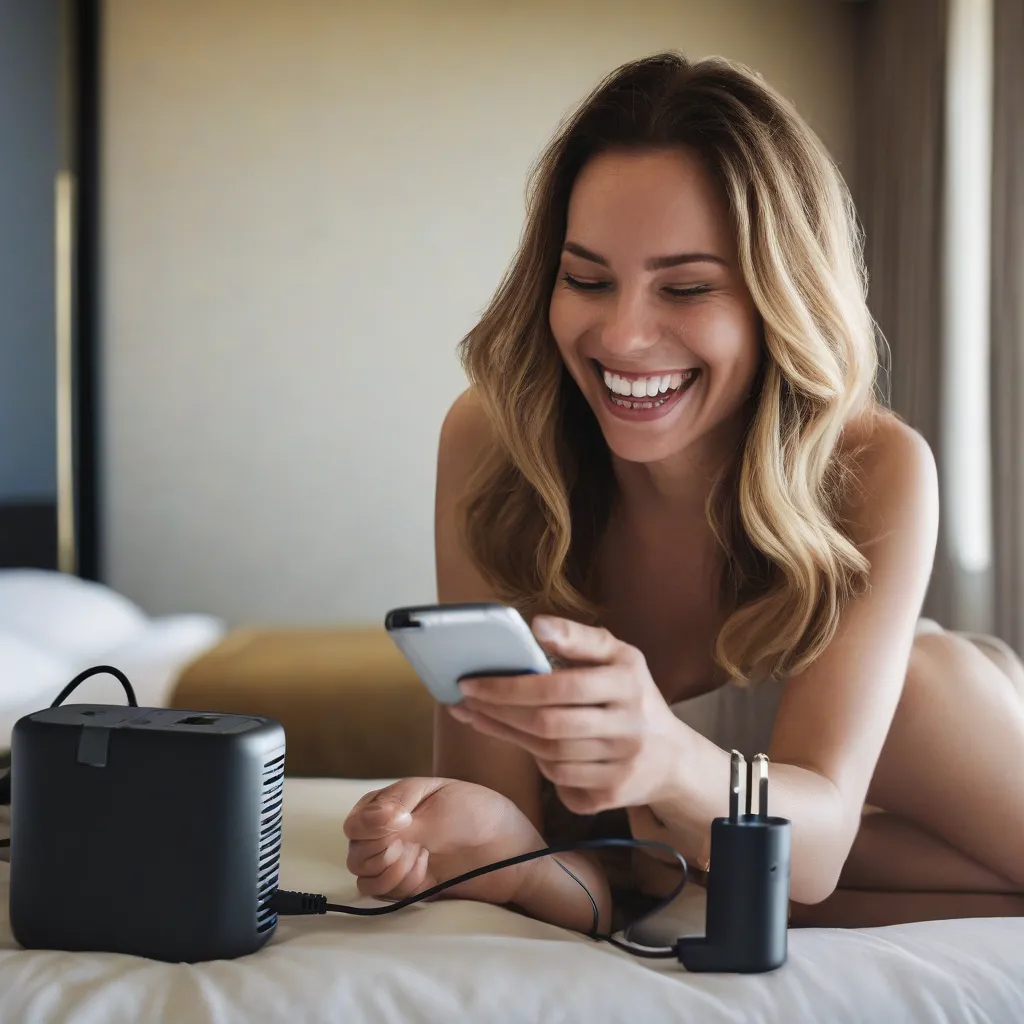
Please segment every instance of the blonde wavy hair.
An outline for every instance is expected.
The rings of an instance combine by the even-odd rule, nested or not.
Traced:
[[[517,253],[479,323],[459,344],[463,365],[493,427],[496,442],[474,477],[462,514],[471,557],[500,597],[527,612],[546,611],[588,621],[601,621],[590,569],[616,494],[609,453],[593,414],[561,359],[548,324],[548,308],[559,265],[571,188],[584,163],[603,151],[687,146],[700,153],[725,190],[737,239],[742,272],[762,320],[764,357],[740,449],[715,482],[706,511],[723,555],[723,595],[728,615],[715,642],[715,659],[735,681],[790,675],[813,661],[834,635],[842,608],[867,582],[868,563],[844,532],[840,510],[854,456],[839,447],[842,429],[853,417],[876,408],[876,329],[867,307],[860,229],[847,188],[822,144],[790,103],[744,66],[717,57],[693,62],[674,52],[626,63],[607,77],[563,124],[530,174],[525,227]]]

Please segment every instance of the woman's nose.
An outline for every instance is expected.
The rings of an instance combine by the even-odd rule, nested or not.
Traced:
[[[607,307],[607,318],[602,329],[602,345],[609,355],[624,357],[635,356],[656,345],[660,335],[656,318],[642,295],[630,294],[623,289]]]

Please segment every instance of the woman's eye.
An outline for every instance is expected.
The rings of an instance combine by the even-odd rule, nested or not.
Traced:
[[[562,279],[570,288],[582,292],[597,292],[606,290],[611,286],[607,281],[585,281],[566,273],[562,273]],[[688,299],[711,291],[709,285],[696,285],[687,287],[665,287],[662,291],[671,298],[680,299]]]
[[[675,298],[687,298],[706,293],[711,289],[706,285],[699,285],[690,287],[682,288],[666,287],[665,290],[669,295]]]
[[[566,273],[562,277],[565,283],[572,288],[580,291],[589,292],[593,292],[601,290],[607,287],[607,283],[602,281],[592,282],[579,280]]]

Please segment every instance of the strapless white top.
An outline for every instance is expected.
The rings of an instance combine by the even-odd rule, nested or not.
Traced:
[[[783,684],[779,681],[765,680],[743,687],[728,683],[699,696],[678,702],[670,706],[677,717],[724,750],[737,749],[749,760],[758,753],[767,752]]]

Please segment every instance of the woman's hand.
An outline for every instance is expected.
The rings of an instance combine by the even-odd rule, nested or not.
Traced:
[[[542,837],[519,807],[502,795],[481,785],[441,778],[408,778],[364,795],[349,814],[343,826],[349,841],[347,867],[356,877],[360,894],[394,901],[411,896],[478,867],[545,847]],[[531,861],[483,875],[447,890],[438,898],[455,897],[499,904],[513,903],[539,862]]]
[[[565,807],[578,814],[592,814],[606,809],[647,805],[669,797],[685,750],[686,727],[671,711],[654,682],[641,652],[603,630],[559,618],[537,617],[532,629],[546,651],[571,666],[547,674],[465,680],[461,685],[464,701],[448,710],[453,717],[485,734],[519,745],[533,755],[541,773],[553,783]]]

